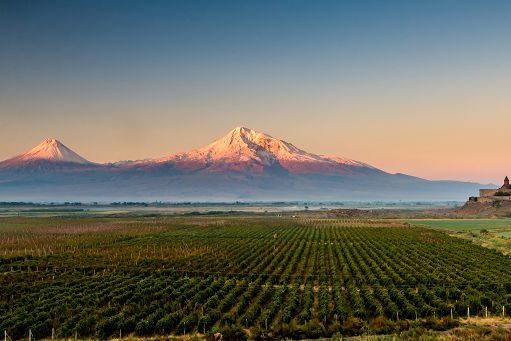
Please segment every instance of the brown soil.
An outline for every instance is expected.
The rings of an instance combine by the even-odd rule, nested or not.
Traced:
[[[511,217],[511,201],[502,201],[498,204],[490,203],[468,202],[460,208],[453,209],[452,213],[456,215],[460,215],[462,217],[486,217],[490,218],[497,217]]]
[[[371,210],[351,209],[333,209],[335,210],[331,210],[326,214],[330,218],[374,218],[375,216],[375,212]]]
[[[378,209],[374,210],[354,209],[335,209],[327,212],[327,218],[337,218],[344,219],[342,218],[367,219],[402,219],[425,218],[454,218],[458,216],[453,213],[451,208],[447,209],[410,210],[412,209]]]
[[[425,218],[492,218],[511,217],[511,201],[502,201],[497,205],[490,203],[466,202],[463,206],[456,208],[449,208],[422,210],[390,209],[365,210],[363,209],[336,209],[328,211],[326,214],[328,218],[334,218],[347,219],[351,218],[360,219],[383,219],[387,218],[402,219]]]

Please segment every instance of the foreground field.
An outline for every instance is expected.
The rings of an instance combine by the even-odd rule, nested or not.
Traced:
[[[506,255],[511,255],[511,219],[505,218],[496,218],[492,219],[413,219],[405,221],[410,224],[443,230],[453,236],[465,239],[475,244],[494,249]]]
[[[52,329],[57,337],[102,338],[136,335],[222,334],[225,339],[252,337],[286,337],[299,338],[370,333],[392,333],[413,332],[414,328],[447,329],[456,327],[458,318],[469,316],[508,316],[511,311],[511,259],[501,254],[439,231],[392,221],[249,217],[220,217],[68,218],[1,218],[0,226],[0,329],[5,330],[12,339],[27,337],[30,329],[35,339],[52,337]]]
[[[511,231],[511,219],[497,218],[492,219],[409,219],[407,222],[419,225],[430,227],[446,229],[452,231],[467,231],[486,230]]]

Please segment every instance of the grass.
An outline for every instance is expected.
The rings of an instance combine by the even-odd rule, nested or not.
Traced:
[[[500,232],[496,234],[499,236],[505,238],[511,238],[511,231],[504,231],[506,232]]]
[[[471,231],[480,230],[487,229],[485,230],[507,229],[511,230],[511,219],[411,219],[406,221],[407,223],[415,225],[419,225],[431,228],[437,228],[444,229],[452,231]]]
[[[506,255],[511,255],[511,219],[496,218],[494,219],[411,219],[403,221],[411,225],[444,230],[451,235],[470,241],[475,244],[488,248],[497,250]]]

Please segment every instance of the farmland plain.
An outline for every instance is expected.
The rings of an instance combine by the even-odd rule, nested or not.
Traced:
[[[50,338],[53,332],[57,337],[98,338],[103,339],[129,335],[141,337],[156,335],[210,335],[221,333],[226,338],[242,339],[248,337],[299,338],[401,332],[420,327],[451,328],[462,318],[480,316],[507,317],[511,311],[511,259],[494,250],[482,247],[439,230],[393,220],[328,219],[303,216],[231,215],[227,213],[211,216],[98,217],[94,216],[38,217],[0,217],[0,327],[13,339],[25,338],[31,332],[35,339]]]
[[[511,255],[511,219],[505,218],[491,218],[487,219],[412,219],[404,221],[410,224],[441,230],[439,231],[444,231],[452,236],[465,239],[475,244],[488,248],[494,249],[506,255]]]

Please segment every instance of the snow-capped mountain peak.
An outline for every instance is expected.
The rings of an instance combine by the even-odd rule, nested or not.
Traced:
[[[197,169],[213,171],[233,170],[238,171],[248,170],[254,172],[261,172],[268,167],[279,167],[294,173],[323,172],[346,172],[349,167],[371,167],[366,164],[346,158],[336,157],[330,157],[309,153],[288,142],[277,139],[267,134],[241,126],[235,128],[219,139],[204,147],[187,153],[174,154],[158,160],[158,162],[171,162],[181,169]]]
[[[27,160],[42,159],[50,161],[70,162],[74,163],[85,164],[90,163],[89,161],[83,158],[73,151],[67,147],[59,141],[53,138],[48,138],[43,141],[35,147],[20,155],[20,159]]]
[[[3,162],[6,165],[11,166],[24,164],[36,161],[41,161],[60,162],[80,164],[92,164],[90,162],[79,155],[54,138],[47,138],[33,148],[17,156]]]
[[[25,169],[32,170],[36,169],[55,170],[55,167],[76,170],[78,166],[96,170],[100,168],[104,171],[120,171],[136,168],[167,169],[183,172],[241,172],[248,175],[268,173],[277,174],[316,174],[331,175],[354,174],[365,174],[369,171],[380,171],[366,164],[346,158],[320,155],[307,152],[286,141],[278,139],[264,133],[240,126],[233,129],[224,136],[201,148],[184,153],[173,154],[163,158],[157,159],[121,162],[101,165],[90,162],[79,155],[54,138],[48,138],[35,147],[13,158],[0,162],[0,169]]]
[[[457,182],[435,182],[400,174],[391,174],[361,162],[343,157],[314,154],[305,151],[290,143],[245,127],[236,127],[224,136],[201,148],[185,153],[174,154],[164,158],[101,164],[89,162],[55,139],[46,139],[35,147],[15,157],[0,162],[0,200],[54,201],[75,200],[141,201],[166,200],[174,201],[295,200],[362,200],[387,199],[440,200],[458,200],[461,196],[476,190],[482,185]]]
[[[244,161],[242,160],[258,159],[267,164],[273,163],[276,159],[289,158],[293,158],[293,154],[297,154],[300,150],[288,143],[274,138],[272,136],[244,127],[237,127],[221,138],[206,146],[196,151],[211,160],[230,160],[234,159]]]
[[[320,160],[321,157],[306,152],[285,141],[279,140],[267,134],[263,133],[244,127],[237,127],[229,132],[228,134],[203,148],[197,150],[201,153],[206,154],[213,159],[226,159],[239,158],[243,159],[258,158],[265,163],[270,164],[277,160],[294,160],[299,161]]]

